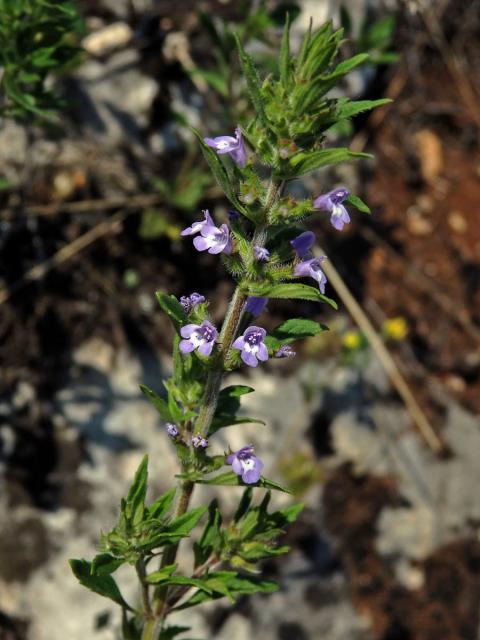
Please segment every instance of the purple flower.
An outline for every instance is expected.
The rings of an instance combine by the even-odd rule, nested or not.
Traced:
[[[254,455],[254,449],[252,445],[247,445],[236,452],[229,455],[226,460],[226,463],[232,466],[232,470],[241,477],[244,483],[249,484],[254,484],[258,482],[261,476],[261,471],[264,467],[264,463],[259,458]]]
[[[296,252],[299,258],[303,259],[311,256],[310,249],[313,245],[316,238],[314,233],[310,231],[306,231],[301,234],[289,242],[293,248]]]
[[[258,360],[267,361],[269,356],[267,348],[263,341],[266,336],[266,331],[262,328],[255,326],[251,326],[246,329],[243,335],[239,337],[233,342],[232,347],[241,350],[241,358],[245,364],[252,367],[256,367],[258,364]]]
[[[314,278],[318,283],[320,292],[323,294],[325,291],[325,284],[327,283],[327,279],[320,267],[321,263],[326,260],[326,256],[320,256],[320,257],[307,260],[300,263],[295,266],[294,271],[294,276],[306,276]]]
[[[247,156],[246,149],[243,140],[243,136],[238,126],[235,130],[235,137],[229,136],[221,136],[214,138],[204,138],[204,142],[209,146],[215,149],[216,153],[220,155],[228,153],[232,159],[239,167],[243,168],[246,164]]]
[[[208,320],[204,320],[201,325],[193,324],[188,324],[181,328],[180,333],[184,339],[180,341],[179,347],[181,352],[185,354],[189,353],[198,348],[198,352],[204,356],[210,356],[216,339],[218,334],[217,330]]]
[[[270,252],[264,247],[258,246],[260,245],[255,245],[253,248],[254,253],[255,257],[258,261],[265,262],[269,260],[270,256]]]
[[[207,251],[212,254],[217,254],[222,252],[231,253],[232,247],[230,234],[227,224],[222,224],[218,229],[215,225],[208,210],[203,210],[204,221],[198,221],[185,229],[181,232],[181,236],[201,234],[192,240],[195,247],[198,251]]]
[[[205,297],[198,293],[194,292],[188,296],[181,296],[180,301],[187,314],[196,306],[204,302],[205,302]]]
[[[195,434],[191,439],[191,443],[195,448],[200,449],[198,448],[203,449],[208,448],[209,444],[208,440],[199,434]]]
[[[330,221],[334,228],[341,231],[343,229],[344,225],[350,223],[350,217],[347,210],[342,203],[349,195],[349,191],[344,188],[339,188],[319,196],[313,202],[314,208],[329,212],[331,215]]]
[[[181,231],[181,236],[194,235],[201,232],[202,229],[206,226],[214,226],[214,224],[210,214],[208,210],[203,210],[202,212],[204,215],[204,221],[199,221],[195,222],[190,226]]]
[[[286,344],[287,345],[283,345],[276,351],[275,356],[277,358],[286,358],[293,357],[297,354],[296,353],[292,348],[290,345]]]
[[[203,251],[207,250],[211,254],[218,254],[224,252],[230,254],[232,249],[232,245],[229,228],[226,224],[222,224],[219,229],[213,225],[205,225],[200,232],[201,235],[194,238],[193,243],[195,247],[198,251]]]
[[[171,423],[166,423],[165,427],[166,427],[167,434],[173,439],[177,437],[179,433],[178,429],[175,424]]]
[[[247,300],[245,311],[249,313],[256,317],[260,315],[263,311],[268,301],[268,298],[261,297],[249,296]]]

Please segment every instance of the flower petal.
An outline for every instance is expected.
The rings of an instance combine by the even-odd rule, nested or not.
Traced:
[[[263,342],[258,345],[258,351],[256,355],[258,359],[262,361],[266,361],[269,359],[268,350],[265,344]]]
[[[188,324],[181,327],[180,331],[180,335],[184,338],[190,338],[193,332],[199,329],[201,325],[193,324]]]
[[[193,241],[193,244],[198,251],[203,251],[207,250],[210,246],[210,244],[209,240],[201,236],[196,236]]]
[[[240,460],[235,456],[233,461],[232,464],[232,470],[238,475],[242,475],[243,471],[243,466],[241,460]]]
[[[198,351],[198,352],[207,357],[210,356],[214,345],[214,341],[209,341],[211,342],[206,342],[199,346]]]
[[[258,482],[260,478],[261,474],[260,468],[259,470],[258,467],[254,467],[256,468],[250,469],[248,470],[243,473],[242,478],[243,482],[247,484],[254,484]]]
[[[239,336],[232,344],[232,348],[239,349],[243,349],[244,347],[245,341],[243,336]]]
[[[193,343],[188,340],[181,340],[179,344],[179,348],[182,353],[185,354],[192,352],[195,348]]]
[[[257,359],[254,354],[248,352],[244,349],[241,353],[241,358],[246,365],[253,367],[257,367],[258,363]]]

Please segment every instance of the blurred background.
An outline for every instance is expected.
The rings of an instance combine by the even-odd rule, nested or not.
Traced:
[[[326,291],[340,302],[338,314],[310,303],[271,302],[260,323],[268,329],[294,313],[327,323],[331,330],[297,346],[297,357],[231,376],[257,388],[245,401],[245,413],[265,419],[268,427],[232,429],[213,445],[220,450],[253,441],[272,479],[289,485],[307,508],[286,535],[292,554],[265,566],[265,574],[279,581],[279,593],[189,611],[175,622],[193,624],[192,637],[246,640],[255,635],[267,640],[470,640],[480,639],[480,422],[480,81],[480,4],[478,0],[299,0],[290,2],[245,0],[57,0],[3,0],[0,4],[0,634],[1,640],[112,640],[118,637],[119,616],[113,605],[79,586],[66,564],[69,557],[91,557],[98,547],[99,532],[113,524],[119,503],[144,452],[150,453],[152,496],[170,486],[176,465],[160,419],[138,390],[142,381],[158,391],[170,370],[171,328],[157,307],[153,292],[162,288],[178,296],[197,291],[208,297],[215,322],[221,322],[232,286],[216,257],[196,252],[178,233],[208,207],[220,221],[227,213],[226,200],[208,172],[189,127],[198,128],[203,135],[228,134],[251,113],[232,42],[236,30],[264,76],[276,69],[279,38],[287,10],[292,18],[292,48],[297,47],[311,19],[317,25],[329,18],[346,29],[345,55],[369,51],[372,60],[351,74],[339,91],[354,99],[392,98],[394,102],[333,131],[330,139],[373,153],[376,159],[313,174],[290,188],[300,194],[317,194],[343,184],[370,204],[373,216],[352,211],[352,224],[339,234],[320,213],[308,223],[339,274],[340,284]],[[226,512],[233,507],[232,489],[219,494]],[[135,599],[135,584],[125,583],[126,592]]]

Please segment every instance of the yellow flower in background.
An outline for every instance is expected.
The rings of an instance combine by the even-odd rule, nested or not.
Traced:
[[[383,325],[383,332],[386,338],[387,338],[399,341],[403,340],[407,335],[409,330],[408,325],[404,317],[399,316],[397,317],[391,318],[385,321]]]
[[[351,330],[346,332],[343,336],[342,341],[343,346],[349,350],[354,350],[358,349],[361,345],[361,337],[358,331]]]

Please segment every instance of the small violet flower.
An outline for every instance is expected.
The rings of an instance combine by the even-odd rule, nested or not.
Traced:
[[[235,137],[229,136],[221,136],[213,138],[204,137],[204,142],[211,147],[220,155],[228,153],[237,165],[242,168],[245,166],[247,158],[247,154],[241,131],[238,126],[235,130]]]
[[[203,210],[202,212],[204,216],[204,221],[196,221],[190,226],[181,231],[181,236],[194,235],[201,232],[202,228],[206,226],[214,226],[214,224],[210,214],[208,210]]]
[[[191,442],[194,447],[198,449],[203,449],[208,448],[209,444],[208,440],[199,434],[195,434],[191,439]]]
[[[246,329],[243,335],[239,337],[233,342],[232,347],[241,350],[241,358],[245,364],[252,367],[256,367],[258,364],[258,360],[267,361],[269,357],[267,348],[263,341],[266,336],[266,331],[262,328],[255,326],[251,326]]]
[[[254,253],[255,257],[258,261],[265,262],[269,260],[270,256],[270,252],[264,247],[258,246],[260,245],[255,245],[253,248]]]
[[[203,251],[207,250],[211,254],[218,254],[223,251],[228,254],[231,253],[232,247],[230,233],[227,225],[223,223],[220,227],[216,227],[208,210],[203,210],[204,221],[195,222],[180,233],[184,236],[189,235],[201,234],[193,239],[193,244],[198,251]]]
[[[208,320],[204,320],[201,325],[193,324],[187,324],[181,328],[180,333],[184,339],[180,341],[179,347],[181,352],[185,354],[189,353],[196,349],[202,356],[210,356],[216,339],[218,334],[217,330]]]
[[[256,317],[260,315],[263,311],[268,301],[268,298],[261,297],[249,296],[246,305],[245,310],[249,313]]]
[[[186,312],[189,313],[193,308],[202,303],[205,302],[205,297],[198,293],[194,292],[188,296],[183,296],[180,298],[180,302]]]
[[[303,259],[311,256],[310,250],[314,243],[316,238],[314,233],[310,231],[306,231],[289,242],[297,254],[299,258]]]
[[[350,217],[347,210],[342,203],[349,197],[349,191],[344,188],[339,188],[319,196],[313,202],[314,208],[329,212],[331,215],[330,222],[334,228],[341,231],[343,229],[344,225],[350,223]]]
[[[295,276],[306,276],[311,277],[318,282],[320,292],[324,295],[325,289],[325,284],[327,283],[327,279],[320,267],[321,263],[326,260],[326,256],[321,256],[319,257],[310,259],[299,263],[295,267],[293,272]]]
[[[283,345],[276,351],[275,356],[277,358],[286,358],[293,357],[297,354],[296,353],[292,348],[290,345],[286,344],[287,345]]]
[[[258,457],[254,455],[254,449],[252,445],[247,445],[236,452],[229,455],[226,459],[226,463],[232,466],[234,473],[240,476],[245,484],[254,484],[259,481],[264,464]]]
[[[165,427],[166,427],[167,434],[173,439],[177,437],[179,433],[178,429],[175,424],[171,423],[166,423]]]

